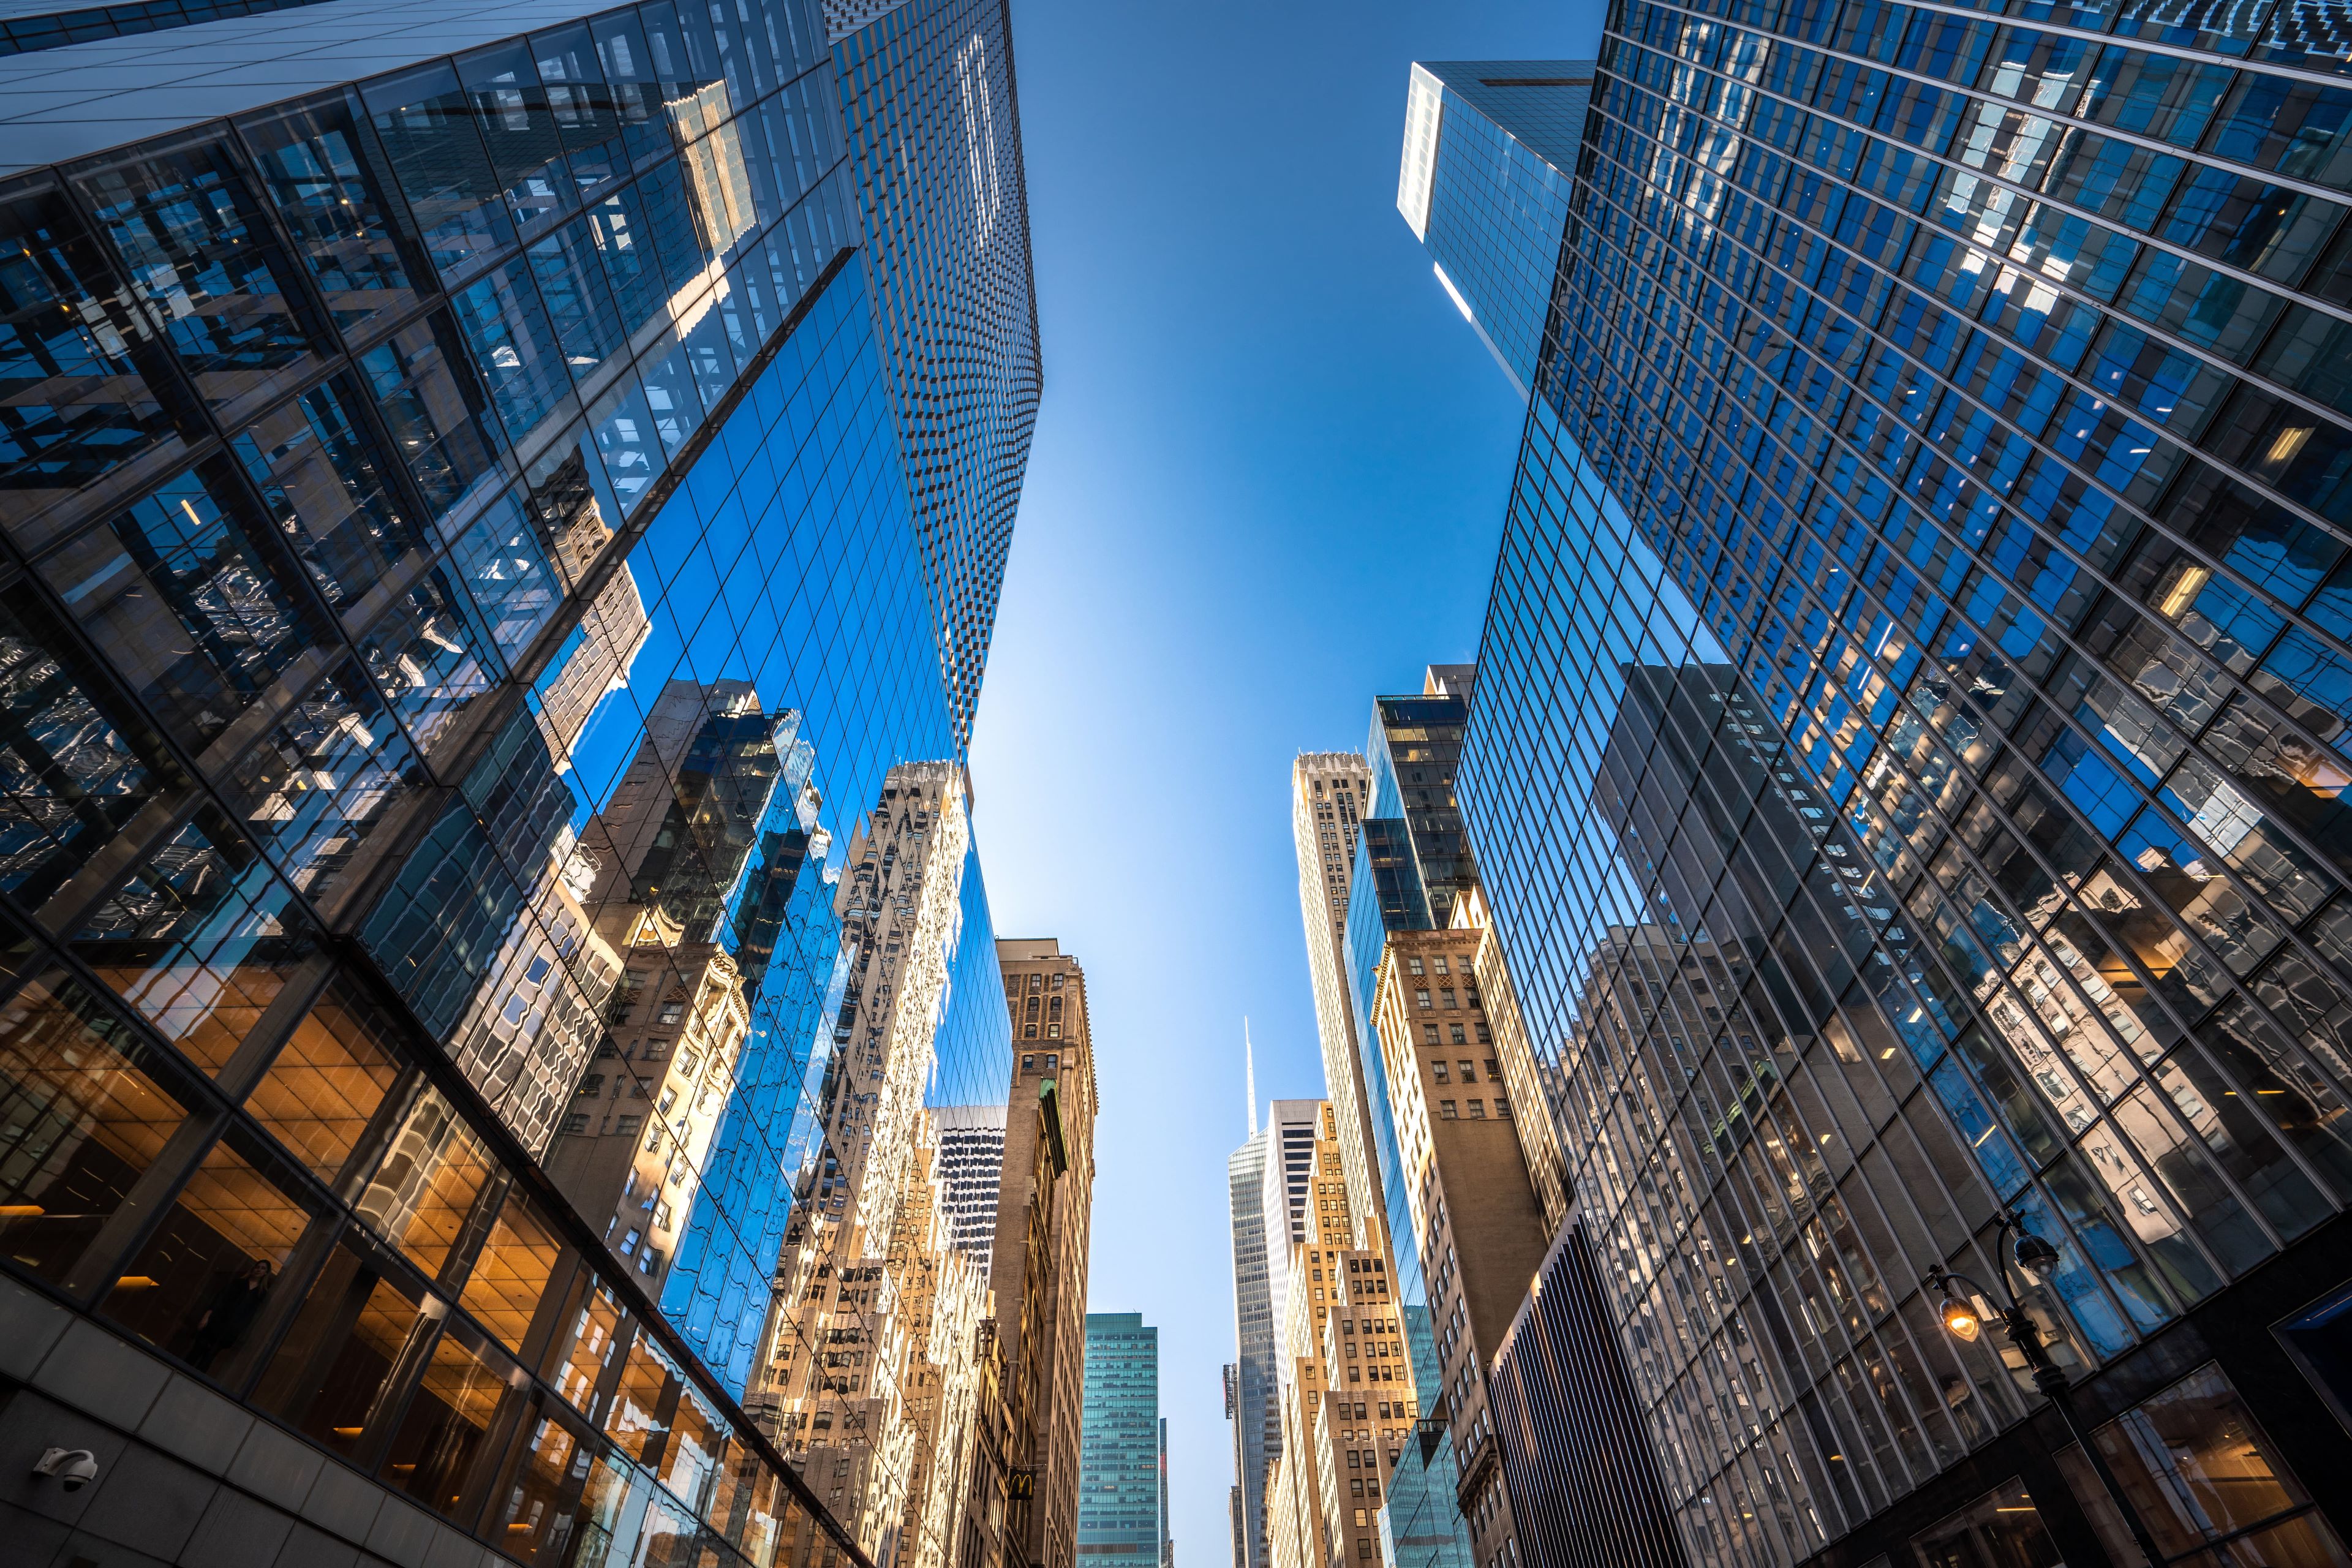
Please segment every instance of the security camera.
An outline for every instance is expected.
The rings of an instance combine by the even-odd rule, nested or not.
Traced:
[[[53,1447],[46,1450],[34,1468],[34,1475],[58,1477],[64,1490],[71,1492],[80,1489],[99,1475],[99,1466],[92,1452],[86,1449],[68,1449]]]

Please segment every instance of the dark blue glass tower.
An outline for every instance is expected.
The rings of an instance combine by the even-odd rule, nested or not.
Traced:
[[[1868,0],[1665,5],[1612,5],[1483,644],[1461,797],[1612,1321],[1664,1470],[1667,1505],[1695,1561],[1771,1563],[1901,1556],[2137,1561],[2102,1489],[1990,1331],[1969,1343],[1942,1331],[1929,1268],[1997,1279],[1995,1214],[2011,1210],[2059,1252],[2030,1296],[2113,1469],[2169,1553],[2209,1553],[2224,1535],[2334,1561],[2350,1518],[2318,1485],[2346,1463],[2344,1363],[2308,1350],[2343,1333],[2352,972],[2344,830],[2347,416],[2335,346],[2352,330],[2342,13],[2314,4],[2013,5],[2010,20]],[[2265,1486],[2221,1515],[2189,1503],[2224,1450],[2262,1457]]]
[[[879,170],[845,133],[844,103],[877,90],[926,124],[960,125],[982,77],[860,70],[803,0],[593,6],[325,2],[278,9],[133,6],[9,21],[17,52],[0,61],[0,1321],[8,1429],[71,1431],[104,1453],[99,1482],[70,1508],[35,1498],[55,1551],[173,1557],[152,1500],[168,1491],[258,1542],[320,1539],[401,1560],[809,1562],[860,1549],[740,1409],[803,1176],[825,1160],[820,1096],[845,982],[842,855],[912,763],[957,775],[978,675],[939,604],[986,624],[1003,563],[932,547],[973,515],[1006,530],[1026,441],[958,405],[926,439],[984,447],[998,490],[936,500],[902,418],[910,384],[939,373],[904,330],[1028,278],[1016,125],[1000,118],[984,169],[961,133],[907,141],[896,166],[992,189],[997,205],[898,211],[887,244],[928,255],[927,271],[887,264],[866,225]],[[1011,1079],[1003,1004],[977,852],[961,854],[921,1037],[923,1102],[985,1116]],[[996,48],[987,90],[1010,99],[1009,53]]]

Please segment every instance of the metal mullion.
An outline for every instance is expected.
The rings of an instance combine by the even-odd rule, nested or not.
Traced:
[[[1996,502],[2002,507],[2004,515],[2014,517],[2026,523],[2039,540],[2055,552],[2062,553],[2085,577],[2121,603],[2134,606],[2136,614],[2146,611],[2147,607],[2137,599],[2125,591],[2103,570],[2094,567],[2073,552],[2072,548],[2044,531],[2041,525],[2019,512],[2003,498],[1995,496]],[[2014,587],[2014,581],[2009,574],[1984,560],[1980,547],[1971,545],[1949,533],[1940,522],[1927,517],[1927,526],[1935,531],[1938,537],[1951,543],[1957,554],[1963,556],[1992,579]],[[2199,560],[2212,563],[2216,574],[2220,574],[2224,569],[2220,562],[2215,562],[2199,547],[2186,542],[2167,523],[2158,521],[2153,517],[2118,498],[2118,504],[2126,508],[2129,515],[2142,520],[2145,525],[2157,531],[2164,540]],[[1837,423],[1822,419],[1815,421],[1822,426],[1828,437],[1858,461],[1867,464],[1873,472],[1886,477],[1898,494],[1905,489],[1873,460],[1863,456],[1839,429]],[[2285,611],[2282,617],[2288,625],[2311,636],[2332,651],[2340,651],[2336,638],[2322,632],[2305,619],[2300,608]],[[1765,378],[1767,384],[1772,386],[1778,395],[1790,397],[1792,402],[1798,401],[1752,358],[1727,340],[1724,340],[1728,352],[1743,364],[1755,371],[1758,375]],[[2058,630],[2055,634],[2070,650],[2076,652],[2103,668],[2106,668],[2104,659],[2096,658],[2077,643],[2073,629]],[[1904,355],[1906,363],[1913,364],[1935,378],[1936,384],[1963,397],[1971,397],[1969,394],[1943,379],[1932,371]],[[1872,406],[1880,409],[1899,419],[1900,416],[1878,402],[1864,389],[1850,383],[1849,397],[1859,396],[1869,402]],[[1760,420],[1751,420],[1773,444],[1776,450],[1795,457],[1782,443],[1778,434],[1766,423]],[[2022,431],[2016,431],[2021,439],[2024,439],[2039,452],[2058,463],[2072,474],[2079,471],[2052,452],[2041,447],[2039,442],[2024,437]],[[2232,682],[2233,689],[2260,700],[2259,695],[2239,677],[2223,667],[2220,667],[2222,674]],[[1851,516],[1882,543],[1885,542],[1884,526],[1865,522],[1856,514],[1846,513]],[[1734,459],[1741,464],[1751,478],[1761,479],[1753,466],[1725,440],[1724,444]],[[2281,716],[2277,721],[2277,728],[2291,729],[2301,738],[2311,740],[2301,726]],[[1937,444],[1928,441],[1922,433],[1919,437],[1923,448],[1936,452],[1941,457],[1945,449]],[[2167,627],[2168,635],[2177,635],[2177,630],[2168,622],[2160,622],[2158,617],[2143,616],[2151,625],[2161,624]],[[1660,439],[1674,434],[1670,425],[1660,419]],[[2307,846],[2301,843],[2297,835],[2297,845],[2325,863],[2327,857],[2318,855]],[[1969,481],[1989,495],[1994,494],[1979,481],[1971,477]],[[1987,413],[1996,419],[2007,423],[2004,417],[1996,411],[1986,408]],[[1709,432],[1721,440],[1721,433],[1714,429],[1711,415],[1709,420]],[[2312,744],[2332,752],[2335,747],[2313,740]],[[2193,746],[2198,737],[2188,735],[2184,731],[2182,738]],[[1612,325],[1612,335],[1622,338],[1623,334]],[[1592,342],[1589,334],[1579,333],[1587,342]],[[1718,395],[1728,395],[1722,389],[1718,383]],[[2058,623],[2053,619],[2046,624],[2055,628]],[[2228,580],[2235,582],[2235,576],[2232,572]],[[1938,597],[1949,598],[1937,590]],[[2167,483],[2168,489],[2174,481],[2168,479]],[[2168,727],[2179,729],[2168,720]],[[1857,581],[1858,589],[1865,586]],[[2015,426],[2008,426],[2011,430],[2015,431]],[[2231,770],[2222,767],[2221,772],[2227,773]],[[2038,693],[2040,685],[2036,681],[2035,686]],[[1688,450],[1687,444],[1684,444],[1684,449]],[[1874,329],[1865,328],[1871,331],[1875,332]],[[2271,706],[2264,700],[2265,708]],[[1975,405],[1982,408],[1981,403]],[[2201,728],[2199,734],[2205,732]],[[1765,266],[1771,266],[1767,260]]]
[[[1905,151],[1945,169],[2003,188],[2032,205],[2049,205],[2135,242],[2253,288],[2290,304],[2301,304],[2321,314],[2352,324],[2352,309],[2336,304],[2318,296],[2303,293],[2253,273],[2242,270],[2231,264],[2181,248],[2149,233],[2120,226],[2102,215],[2017,184],[2002,177],[1951,160],[1947,154],[1931,153],[1898,138],[1886,136],[1869,126],[1817,110],[1812,105],[1780,96],[1754,83],[1738,83],[1759,98],[1783,104]],[[2273,395],[2338,423],[2343,416],[2306,398],[2305,395],[2258,378],[2251,369],[2214,356],[2203,347],[2170,336],[2167,330],[2130,318],[2138,327],[2184,354],[2273,391]],[[1760,146],[1794,166],[1832,180],[1849,189],[1861,192],[1861,188],[1820,171],[1797,155],[1773,146],[1743,127],[1730,125],[1695,105],[1679,104],[1619,71],[1614,74],[1630,89],[1645,94],[1662,103],[1683,110],[1694,120],[1722,130]],[[2055,291],[2093,306],[2109,319],[2122,320],[2110,304],[2081,293],[2072,284],[2036,271],[2029,274]],[[1654,146],[1686,162],[1693,162],[1691,156],[1651,137],[1627,121],[1600,109],[1596,103],[1595,110]],[[1707,71],[1727,83],[1738,80],[1676,56],[1666,56],[1654,46],[1619,36],[1621,40],[1661,58],[1669,59],[1694,70]],[[2352,192],[2332,191],[2322,197],[2338,207],[2352,207]],[[1973,89],[1960,89],[1925,77],[1916,79],[1941,87],[1944,90],[1967,93]],[[2165,155],[2182,157],[2185,163],[2196,163],[2196,159],[2172,148]],[[2000,263],[2021,273],[2030,271],[2026,267],[2004,259]],[[2237,169],[2235,165],[2215,163],[2210,166],[2228,172]],[[1729,178],[1718,175],[1727,185],[1745,190]],[[1911,213],[1912,218],[1924,224],[1929,221]],[[1860,192],[1876,202],[1876,193]],[[2105,128],[2087,127],[2105,136]],[[2340,234],[2344,223],[2340,219],[2337,230]],[[1665,0],[1649,0],[1654,5]],[[1979,101],[2007,102],[1989,99]],[[1807,233],[1819,233],[1808,227]]]

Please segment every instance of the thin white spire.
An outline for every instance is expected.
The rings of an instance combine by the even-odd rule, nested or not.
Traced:
[[[1249,1132],[1253,1138],[1259,1131],[1255,1083],[1254,1047],[1251,1042],[1248,1019],[1244,1016],[1245,1081],[1245,1091],[1247,1101]]]

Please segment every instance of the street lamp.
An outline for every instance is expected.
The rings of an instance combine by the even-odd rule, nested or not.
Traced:
[[[1995,1302],[2003,1331],[2027,1362],[2034,1384],[2057,1410],[2123,1520],[2149,1568],[2163,1568],[2163,1554],[2089,1433],[2083,1428],[2074,1406],[2068,1377],[2045,1348],[2041,1329],[2010,1279],[2011,1261],[2030,1283],[2037,1283],[2036,1275],[2060,1261],[2060,1254],[2051,1243],[2028,1230],[2023,1216],[2006,1211],[1999,1217],[1999,1237],[1994,1250],[2002,1290]],[[1964,1342],[1975,1343],[1984,1329],[1983,1314],[1969,1297],[1985,1298],[1988,1294],[1970,1279],[1938,1266],[1930,1269],[1925,1286],[1942,1294],[1937,1311],[1947,1331]]]

